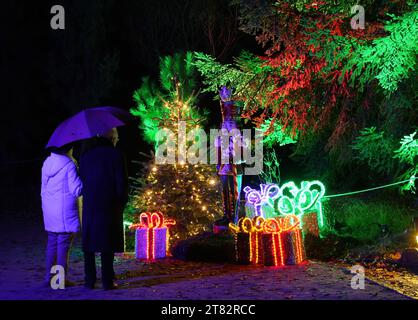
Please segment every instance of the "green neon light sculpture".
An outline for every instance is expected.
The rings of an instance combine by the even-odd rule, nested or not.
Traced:
[[[271,218],[275,216],[286,215],[295,215],[301,218],[305,212],[314,211],[317,213],[319,226],[323,228],[324,224],[322,202],[326,189],[322,182],[316,180],[314,181],[302,181],[300,188],[293,182],[288,182],[280,187],[275,184],[264,184],[260,185],[260,190],[253,189],[247,186],[244,189],[247,204],[254,206],[255,211],[255,215],[267,218]]]
[[[282,195],[276,203],[276,210],[282,215],[294,214],[300,217],[306,212],[311,211],[316,211],[318,215],[319,224],[322,228],[324,224],[322,204],[322,199],[325,194],[325,186],[319,181],[303,181],[299,189],[294,182],[290,182],[286,183],[281,187]]]

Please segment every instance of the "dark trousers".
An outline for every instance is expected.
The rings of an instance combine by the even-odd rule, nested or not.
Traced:
[[[104,287],[108,287],[112,285],[115,276],[113,267],[114,257],[114,252],[101,252],[101,260],[102,282]],[[85,279],[85,283],[91,286],[95,284],[96,280],[96,269],[95,252],[84,252],[84,261]]]

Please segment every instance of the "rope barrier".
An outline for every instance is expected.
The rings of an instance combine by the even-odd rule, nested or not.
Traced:
[[[416,179],[415,175],[414,177],[413,175],[410,179],[401,181],[398,182],[385,185],[367,189],[339,194],[337,194],[325,196],[322,198],[333,198],[362,193],[372,191],[390,187],[403,184],[406,183],[410,183],[412,184]]]

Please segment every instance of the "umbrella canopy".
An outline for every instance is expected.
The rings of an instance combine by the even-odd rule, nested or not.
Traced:
[[[94,137],[99,135],[103,135],[113,128],[125,125],[131,118],[131,116],[127,111],[113,107],[99,107],[84,110],[70,118],[66,120],[58,126],[52,135],[46,147],[46,148],[53,147],[61,147],[69,143]]]
[[[130,121],[134,119],[134,118],[131,113],[125,110],[115,107],[107,106],[103,106],[105,107],[98,107],[89,109],[87,110],[102,111],[108,112],[117,117],[121,120],[125,122],[125,123]]]

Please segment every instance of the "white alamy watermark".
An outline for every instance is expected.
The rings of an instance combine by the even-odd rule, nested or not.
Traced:
[[[351,24],[351,28],[355,30],[361,29],[365,29],[365,10],[363,6],[359,5],[355,5],[351,7],[351,14],[355,14],[354,15],[351,19],[350,24]]]
[[[65,288],[65,270],[63,266],[59,265],[55,265],[51,267],[50,273],[55,275],[51,278],[50,283],[50,285],[53,290],[64,290]]]
[[[360,290],[358,289],[364,290],[365,288],[365,270],[363,266],[359,265],[353,265],[355,266],[351,267],[350,271],[352,274],[356,274],[352,277],[351,282],[351,288],[354,290]]]
[[[54,15],[53,16],[50,21],[50,25],[53,30],[65,30],[65,10],[63,6],[61,5],[55,5],[51,7],[50,13]]]
[[[187,132],[187,123],[184,121],[180,121],[175,131],[165,128],[158,130],[156,137],[156,151],[155,162],[157,165],[164,164],[193,164],[191,165],[201,164],[238,165],[245,164],[244,175],[257,175],[261,173],[263,169],[263,133],[259,130],[255,129],[254,142],[252,144],[252,130],[248,129],[240,130],[236,128],[226,129],[211,129],[209,139],[205,131],[201,128],[197,127]],[[254,152],[252,152],[252,145],[254,145]]]

